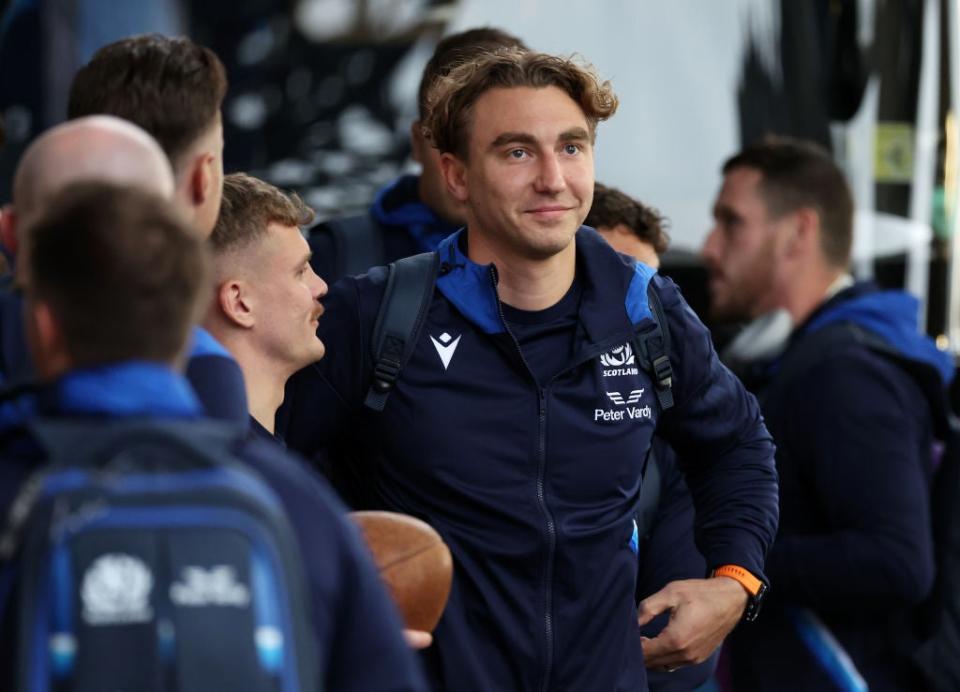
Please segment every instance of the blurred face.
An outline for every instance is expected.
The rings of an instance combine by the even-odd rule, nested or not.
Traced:
[[[624,224],[618,224],[612,228],[600,227],[596,229],[617,252],[628,255],[653,268],[659,268],[660,260],[653,246],[649,243],[642,240],[628,227]]]
[[[426,140],[420,130],[421,125],[420,121],[415,121],[412,126],[411,140],[413,157],[421,166],[418,191],[421,200],[435,213],[449,223],[462,225],[466,223],[464,207],[462,203],[452,196],[446,185],[441,168],[439,151]]]
[[[324,346],[317,336],[318,321],[323,311],[320,299],[327,293],[327,286],[312,270],[309,263],[310,253],[309,246],[297,227],[271,223],[256,258],[256,278],[250,282],[255,313],[254,332],[261,348],[274,361],[289,365],[292,372],[323,358]]]
[[[579,105],[560,89],[552,86],[544,88],[496,88],[483,93],[473,106],[468,144],[469,160],[461,161],[452,154],[444,154],[441,161],[448,184],[454,194],[466,204],[470,232],[479,234],[496,255],[541,261],[573,247],[572,240],[592,204],[594,177],[593,149],[588,122]]]
[[[702,255],[709,273],[709,287],[711,299],[711,316],[720,321],[749,321],[776,307],[775,284],[778,269],[777,232],[779,222],[769,216],[767,207],[759,188],[763,176],[758,170],[744,167],[734,169],[727,173],[713,209],[714,224],[704,244]]]

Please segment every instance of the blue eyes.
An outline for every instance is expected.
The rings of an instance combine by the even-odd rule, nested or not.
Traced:
[[[582,152],[583,148],[582,144],[572,143],[567,143],[562,146],[563,153],[570,156],[576,155]],[[522,160],[529,158],[530,154],[525,149],[513,149],[508,152],[508,157],[514,160]]]

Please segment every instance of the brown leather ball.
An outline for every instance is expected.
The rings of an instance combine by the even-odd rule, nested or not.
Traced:
[[[450,592],[453,566],[450,552],[438,533],[429,524],[408,515],[382,511],[360,511],[350,515],[359,526],[387,588],[400,611],[406,627],[410,629],[432,632],[441,617]]]

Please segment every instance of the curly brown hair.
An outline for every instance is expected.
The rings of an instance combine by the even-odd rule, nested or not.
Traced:
[[[602,81],[592,67],[569,58],[511,48],[502,48],[478,56],[454,68],[446,75],[436,78],[427,97],[428,111],[423,123],[423,134],[441,152],[451,152],[463,160],[467,159],[470,120],[473,106],[482,94],[491,89],[527,87],[535,88],[558,87],[569,95],[581,108],[588,122],[593,138],[597,123],[613,116],[619,103],[609,81]]]
[[[596,228],[613,228],[619,225],[623,225],[630,229],[639,239],[651,245],[656,253],[660,255],[667,250],[670,238],[666,231],[667,219],[656,209],[643,204],[617,189],[596,183],[594,190],[593,204],[583,224]]]

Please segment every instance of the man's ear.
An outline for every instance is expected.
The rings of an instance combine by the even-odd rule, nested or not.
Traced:
[[[424,137],[421,129],[422,125],[420,119],[412,121],[410,133],[411,147],[411,157],[418,163],[423,163],[424,157],[425,147],[430,146]]]
[[[195,157],[189,173],[189,189],[190,201],[195,208],[203,205],[213,193],[213,175],[212,168],[215,158],[212,153],[205,152]]]
[[[48,303],[30,300],[26,302],[25,318],[28,322],[27,331],[29,346],[39,376],[43,379],[55,377],[67,371],[70,366],[70,357],[59,322]]]
[[[819,213],[814,208],[802,207],[791,214],[790,229],[785,247],[786,255],[790,257],[806,257],[812,254],[821,252],[821,235],[822,231]]]
[[[19,242],[17,234],[17,225],[18,219],[16,211],[12,205],[9,204],[4,206],[0,212],[0,241],[7,250],[11,256],[16,256],[19,249]]]
[[[440,168],[448,189],[453,197],[457,200],[462,203],[466,202],[468,198],[467,181],[467,168],[464,162],[460,160],[457,156],[449,152],[441,153],[440,162]]]
[[[249,329],[255,325],[254,309],[254,303],[250,285],[242,280],[229,280],[224,282],[218,287],[216,297],[218,306],[227,319],[238,327]]]

